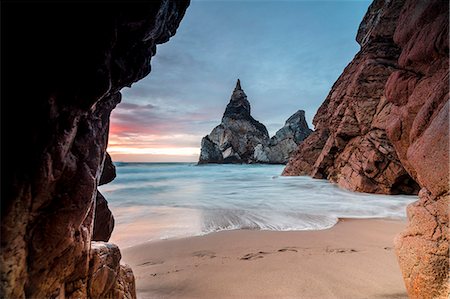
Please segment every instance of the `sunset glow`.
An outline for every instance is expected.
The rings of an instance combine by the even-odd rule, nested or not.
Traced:
[[[189,156],[193,156],[198,155],[200,148],[185,148],[187,147],[181,148],[140,148],[124,147],[108,146],[108,152],[113,155],[116,154],[140,155],[170,155]]]
[[[305,110],[308,123],[312,129],[312,118],[327,95],[334,81],[359,49],[354,37],[362,17],[367,9],[368,3],[364,1],[338,1],[330,3],[323,1],[260,2],[256,13],[252,1],[193,1],[176,34],[168,43],[158,45],[157,55],[151,58],[152,71],[150,75],[135,83],[131,87],[121,89],[122,101],[111,114],[111,119],[108,150],[115,161],[131,162],[198,162],[202,138],[219,124],[236,82],[240,78],[251,105],[252,117],[265,124],[271,136],[284,125],[285,120],[299,109]],[[292,30],[292,28],[308,28],[308,30]]]

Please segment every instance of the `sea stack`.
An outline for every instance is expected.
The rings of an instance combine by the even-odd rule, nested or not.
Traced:
[[[223,115],[221,123],[213,129],[211,133],[203,138],[201,144],[201,151],[199,160],[199,164],[216,163],[252,163],[256,145],[261,144],[267,145],[269,141],[269,135],[266,127],[251,116],[251,107],[246,95],[241,86],[240,80],[238,79],[230,100]]]
[[[310,135],[313,131],[309,128],[305,118],[305,110],[299,110],[287,119],[283,127],[277,131],[267,144],[258,144],[255,149],[254,154],[254,160],[259,163],[282,164],[286,164],[288,161],[291,155],[297,148],[300,143]]]

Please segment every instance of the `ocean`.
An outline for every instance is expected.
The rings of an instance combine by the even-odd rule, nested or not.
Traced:
[[[198,235],[224,230],[245,229],[273,230],[278,231],[327,229],[335,225],[339,217],[356,218],[390,218],[401,219],[406,217],[406,205],[416,200],[418,196],[396,195],[380,195],[350,192],[339,188],[325,180],[319,180],[304,176],[296,177],[285,177],[281,176],[284,165],[216,165],[212,164],[198,166],[194,163],[130,163],[116,162],[117,177],[112,183],[98,187],[108,201],[115,218],[115,228],[111,240],[124,248],[148,241]]]

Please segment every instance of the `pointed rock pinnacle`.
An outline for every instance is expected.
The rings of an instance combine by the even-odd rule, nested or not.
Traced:
[[[242,90],[240,83],[240,79],[237,79],[236,88],[235,86],[235,91],[238,90]]]

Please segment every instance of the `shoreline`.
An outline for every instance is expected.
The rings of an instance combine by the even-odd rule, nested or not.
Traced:
[[[122,249],[123,261],[132,267],[135,275],[138,298],[407,298],[402,278],[393,249],[393,239],[406,225],[406,220],[382,219],[377,218],[367,219],[341,218],[335,226],[323,230],[307,231],[230,230],[211,233],[206,235],[154,241]]]
[[[355,217],[338,217],[335,223],[328,227],[317,229],[293,229],[283,230],[261,229],[235,228],[217,230],[217,231],[202,232],[191,235],[178,235],[157,239],[150,239],[137,243],[135,242],[130,244],[129,240],[126,240],[126,237],[132,234],[138,238],[150,228],[155,227],[155,224],[147,221],[137,221],[123,225],[119,228],[116,227],[109,242],[119,245],[123,249],[129,249],[137,246],[148,245],[160,242],[207,236],[211,234],[236,231],[259,231],[282,232],[317,232],[331,229],[343,221],[376,220],[382,220],[406,222],[406,217],[363,217],[359,218]]]

